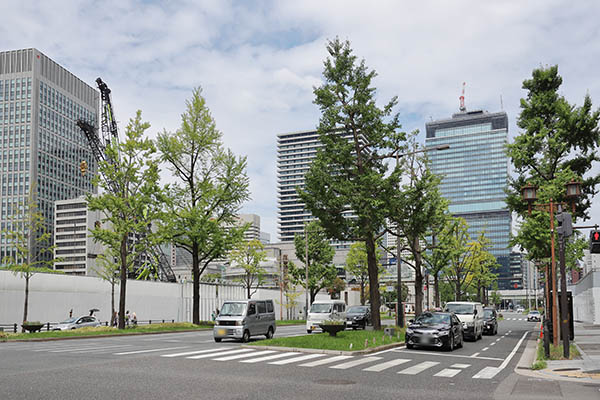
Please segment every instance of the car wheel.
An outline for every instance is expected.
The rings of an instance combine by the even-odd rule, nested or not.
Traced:
[[[407,343],[406,344],[406,348],[409,349],[413,349],[414,345]]]
[[[216,338],[215,336],[214,340],[215,342],[220,343],[222,340],[222,338]]]
[[[497,335],[498,331],[498,326],[496,325],[494,329],[493,335]]]
[[[458,345],[457,346],[458,348],[462,348],[463,347],[464,337],[462,334],[460,337],[460,341]]]
[[[447,350],[451,352],[454,350],[454,343],[455,339],[453,335],[452,334],[449,338],[449,341],[447,346],[446,349]]]
[[[274,335],[273,328],[271,327],[269,327],[266,335],[265,335],[267,339],[272,339]]]
[[[250,334],[248,330],[245,330],[242,337],[241,341],[244,343],[246,343],[248,342],[250,338]]]

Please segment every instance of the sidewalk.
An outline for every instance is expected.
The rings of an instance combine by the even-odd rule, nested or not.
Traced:
[[[535,361],[537,345],[537,340],[529,340],[525,351],[515,371],[520,374],[542,378],[549,379],[570,380],[580,382],[600,383],[600,325],[593,325],[575,322],[575,339],[574,343],[581,353],[581,359],[569,360],[547,361],[547,369],[537,371],[527,370]],[[536,329],[534,338],[539,338],[539,329]]]

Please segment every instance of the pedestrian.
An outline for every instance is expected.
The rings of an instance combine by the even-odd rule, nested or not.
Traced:
[[[73,309],[70,309],[69,314],[69,318],[72,318],[73,313]]]
[[[118,323],[118,315],[117,311],[114,311],[112,317],[111,322],[111,326],[116,327]]]
[[[132,319],[132,325],[135,327],[137,327],[137,316],[135,312],[132,312],[131,321]]]
[[[126,327],[129,327],[130,315],[129,309],[128,311],[127,309],[125,316],[125,323]]]

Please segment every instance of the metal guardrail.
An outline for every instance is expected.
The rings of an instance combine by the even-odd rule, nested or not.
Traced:
[[[174,319],[169,320],[167,319],[157,319],[153,320],[138,320],[136,324],[131,321],[130,320],[126,327],[133,327],[137,325],[148,325],[160,323],[175,323]],[[17,333],[21,326],[21,323],[14,323],[12,324],[0,324],[0,332],[8,332]],[[53,327],[60,324],[59,322],[45,322],[40,330],[40,331],[52,331]],[[109,326],[109,321],[100,321],[101,326]]]

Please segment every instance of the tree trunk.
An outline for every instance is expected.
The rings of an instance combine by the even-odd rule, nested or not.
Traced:
[[[439,283],[439,278],[437,274],[435,274],[434,277],[434,287],[435,297],[434,302],[435,300],[435,306],[439,308],[440,307],[440,302]]]
[[[120,252],[121,263],[120,270],[120,288],[119,311],[119,316],[118,329],[125,329],[125,318],[126,296],[127,267],[127,240],[128,236],[127,234],[122,238]]]
[[[115,295],[115,280],[114,275],[111,281],[111,328],[114,324],[115,304],[114,293]]]
[[[482,302],[481,291],[481,286],[480,282],[478,282],[477,287],[477,302],[481,303]]]
[[[461,284],[460,273],[457,273],[456,275],[455,288],[455,301],[460,301],[461,299]]]
[[[29,282],[30,276],[27,274],[25,274],[25,293],[24,306],[23,323],[27,322],[28,314],[28,306],[29,286]],[[22,333],[24,333],[26,329],[22,328]]]
[[[199,291],[200,277],[198,253],[199,253],[198,244],[194,242],[192,246],[192,262],[193,284],[193,324],[200,325],[200,319],[199,304],[200,300]]]
[[[360,293],[360,297],[361,305],[364,305],[365,303],[365,295],[364,291],[365,287],[365,283],[364,280],[361,280],[360,287],[361,292]]]
[[[248,274],[246,280],[247,295],[247,299],[251,299],[251,282]]]
[[[381,330],[380,309],[380,298],[378,276],[378,270],[375,246],[375,240],[370,234],[365,240],[367,255],[367,259],[369,279],[369,291],[371,306],[371,315],[373,328],[376,330]]]
[[[423,282],[424,278],[422,272],[422,256],[421,258],[419,239],[415,237],[414,242],[414,249],[417,249],[414,253],[415,271],[415,316],[421,314],[423,310]]]

